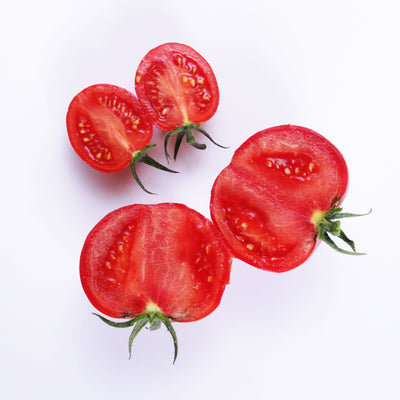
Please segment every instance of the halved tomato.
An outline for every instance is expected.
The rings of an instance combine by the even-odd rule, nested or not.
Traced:
[[[229,166],[225,168],[217,178],[212,189],[211,204],[212,219],[223,234],[234,256],[258,268],[279,272],[290,270],[303,263],[310,256],[319,238],[336,249],[345,253],[356,254],[354,244],[340,228],[339,219],[356,215],[342,212],[338,207],[345,195],[348,182],[348,172],[344,158],[334,145],[319,134],[307,128],[290,125],[285,125],[264,130],[252,136],[237,149]],[[353,251],[341,250],[332,240],[331,235],[336,236],[346,242]]]
[[[76,95],[70,103],[67,115],[67,128],[70,141],[77,154],[92,167],[103,172],[114,172],[122,170],[128,166],[134,153],[142,149],[148,145],[153,135],[153,127],[146,115],[142,106],[136,97],[128,91],[118,86],[107,84],[98,84],[86,88]]]
[[[156,145],[148,145],[153,135],[153,127],[138,99],[132,93],[118,86],[107,84],[98,84],[86,88],[76,95],[71,102],[67,114],[67,129],[70,141],[74,149],[81,159],[94,168],[100,171],[110,173],[119,171],[130,165],[133,176],[142,189],[151,194],[143,185],[138,177],[135,166],[136,162],[142,162],[159,169],[169,172],[176,172],[160,164],[146,153]]]
[[[163,130],[172,132],[165,138],[165,149],[169,140],[174,135],[178,135],[175,150],[175,158],[184,135],[188,143],[197,148],[204,149],[205,145],[197,142],[193,133],[194,129],[199,131],[216,144],[200,125],[210,119],[216,112],[219,102],[219,92],[217,82],[213,71],[208,63],[202,56],[189,46],[178,43],[166,43],[149,51],[140,63],[135,76],[135,87],[137,95],[154,125]],[[169,157],[167,149],[166,156]]]
[[[110,213],[99,222],[88,235],[82,250],[80,264],[80,274],[83,288],[88,298],[96,309],[112,318],[124,318],[126,322],[113,322],[101,317],[106,322],[113,326],[134,326],[129,346],[140,329],[148,322],[154,327],[162,321],[174,337],[176,359],[177,346],[176,335],[169,321],[186,322],[193,321],[203,318],[212,312],[219,304],[230,275],[231,257],[222,236],[213,223],[197,212],[181,204],[163,203],[152,205],[135,205],[123,207]]]

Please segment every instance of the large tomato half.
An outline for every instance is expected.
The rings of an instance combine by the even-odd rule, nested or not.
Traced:
[[[189,46],[178,43],[166,43],[149,51],[141,61],[135,76],[135,87],[137,95],[156,126],[163,130],[172,130],[188,122],[199,124],[209,120],[216,112],[219,101],[219,93],[216,78],[209,64],[202,56]]]
[[[153,128],[151,123],[146,115],[142,106],[136,97],[128,91],[118,86],[107,84],[97,84],[84,89],[74,97],[69,106],[67,114],[67,129],[70,141],[77,154],[92,167],[103,172],[117,172],[128,166],[134,153],[146,147],[152,138]]]
[[[197,320],[210,314],[219,304],[230,275],[231,258],[221,234],[210,221],[195,211],[181,204],[164,203],[153,205],[132,205],[115,210],[102,219],[88,235],[81,254],[80,267],[80,275],[84,291],[91,302],[100,312],[115,318],[128,318],[156,310],[161,314],[176,321],[185,322]]]
[[[286,271],[296,267],[305,261],[314,249],[317,239],[317,226],[332,208],[337,206],[345,196],[348,180],[347,168],[343,157],[333,144],[319,134],[309,129],[297,126],[285,125],[264,130],[251,137],[237,149],[229,166],[225,168],[217,178],[212,189],[211,204],[212,219],[223,234],[234,256],[250,264],[262,269],[278,272]]]

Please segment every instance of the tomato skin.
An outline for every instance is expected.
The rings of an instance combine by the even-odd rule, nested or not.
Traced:
[[[155,125],[160,129],[168,131],[173,130],[187,123],[200,124],[209,120],[216,112],[219,102],[219,91],[216,78],[212,69],[206,60],[197,52],[189,46],[178,43],[166,43],[149,51],[140,63],[135,76],[135,89],[138,97]]]
[[[153,131],[152,125],[148,119],[140,102],[132,93],[118,86],[107,84],[97,84],[85,88],[74,97],[69,106],[66,119],[68,135],[72,146],[81,159],[97,170],[110,173],[120,171],[128,166],[134,153],[148,145],[152,137]]]
[[[312,253],[317,243],[316,228],[312,218],[316,211],[326,212],[343,200],[347,190],[348,176],[346,164],[340,152],[327,140],[317,133],[306,128],[290,125],[284,125],[267,129],[253,135],[236,150],[229,165],[219,175],[213,185],[210,206],[212,219],[224,236],[234,256],[258,268],[275,272],[285,272],[302,264]]]
[[[145,313],[149,308],[155,306],[167,317],[180,322],[187,322],[201,319],[213,311],[219,304],[230,275],[231,256],[220,233],[210,221],[195,211],[181,204],[162,203],[153,205],[133,205],[120,208],[110,213],[101,220],[88,235],[82,250],[80,264],[80,275],[83,288],[89,300],[99,311],[113,318],[127,318]]]

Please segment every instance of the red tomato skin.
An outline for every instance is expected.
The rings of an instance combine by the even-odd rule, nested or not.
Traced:
[[[150,305],[156,305],[163,314],[179,322],[188,322],[203,318],[212,312],[219,304],[230,275],[231,256],[220,233],[210,221],[195,211],[181,204],[169,203],[162,203],[153,205],[134,205],[123,207],[110,213],[101,220],[88,235],[82,250],[80,264],[80,275],[83,288],[92,305],[101,312],[113,318],[122,318],[139,315],[146,312]]]
[[[135,76],[135,87],[136,93],[154,124],[161,130],[169,131],[179,127],[188,122],[199,124],[206,122],[215,114],[219,103],[219,90],[215,75],[211,67],[205,59],[191,47],[178,43],[165,43],[149,51],[140,63]]]
[[[219,175],[213,185],[210,206],[212,219],[224,236],[234,256],[258,268],[275,272],[286,272],[304,263],[312,253],[317,243],[315,226],[311,218],[315,211],[325,212],[341,202],[346,194],[348,179],[347,167],[342,155],[329,141],[319,134],[309,129],[291,125],[284,125],[267,129],[253,135],[236,150],[229,165]]]
[[[74,97],[69,106],[66,119],[68,135],[72,146],[80,158],[93,168],[100,171],[110,173],[120,171],[128,166],[132,158],[133,153],[147,146],[152,138],[153,130],[152,125],[148,119],[140,102],[132,93],[118,86],[107,84],[97,84],[85,88]]]

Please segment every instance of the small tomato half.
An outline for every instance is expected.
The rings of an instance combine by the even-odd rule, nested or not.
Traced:
[[[148,145],[153,135],[153,128],[151,123],[145,115],[142,105],[132,93],[118,86],[107,84],[98,84],[86,88],[77,94],[70,103],[67,115],[67,128],[70,141],[77,154],[92,167],[103,172],[117,172],[128,166],[135,152],[142,149]]]
[[[204,149],[206,146],[197,142],[193,134],[194,130],[203,134],[215,144],[207,132],[202,129],[200,125],[210,119],[216,112],[219,102],[219,91],[216,78],[212,69],[206,60],[192,48],[186,45],[178,43],[166,43],[149,51],[140,63],[135,76],[135,89],[138,97],[154,125],[165,131],[170,131],[165,140],[165,150],[168,159],[169,157],[167,149],[168,141],[173,135],[177,135],[175,147],[175,159],[182,140],[185,136],[188,143],[197,148]]]
[[[138,184],[147,192],[136,174],[135,162],[141,162],[169,172],[175,172],[159,164],[146,153],[154,145],[148,145],[153,135],[153,127],[138,99],[130,92],[118,86],[107,84],[97,84],[85,88],[74,97],[69,106],[66,119],[68,135],[72,146],[80,158],[96,170],[109,173],[120,171],[130,165],[132,173]]]

